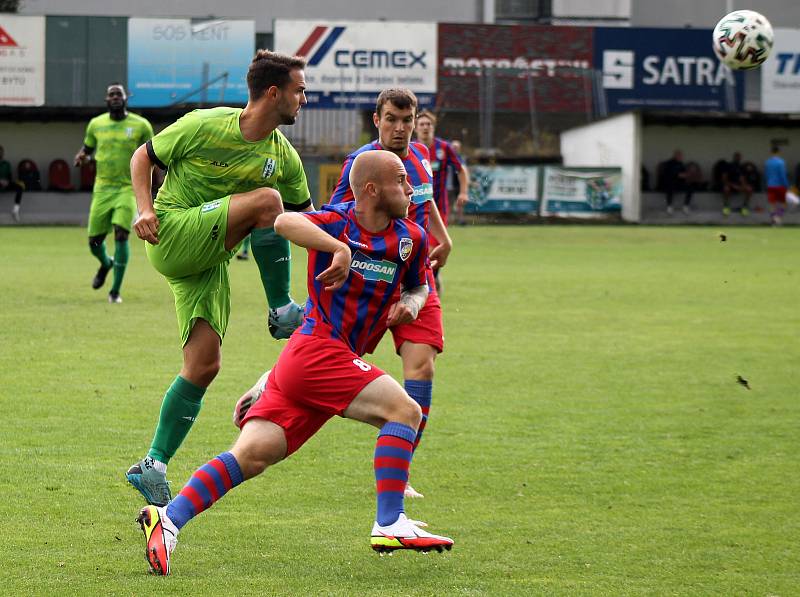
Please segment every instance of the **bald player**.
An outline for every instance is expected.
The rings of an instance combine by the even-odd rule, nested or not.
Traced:
[[[170,573],[170,557],[182,527],[234,488],[295,452],[334,415],[361,421],[379,428],[374,457],[378,507],[369,543],[377,553],[405,549],[423,551],[451,549],[453,540],[420,529],[424,524],[407,519],[404,509],[404,494],[414,443],[422,415],[420,407],[392,377],[361,358],[377,329],[413,321],[428,297],[426,274],[427,240],[423,228],[406,218],[413,191],[401,160],[392,152],[368,152],[356,157],[349,176],[355,199],[317,212],[280,214],[275,221],[275,230],[283,237],[308,250],[308,300],[302,325],[292,336],[268,377],[266,388],[244,416],[239,437],[231,450],[219,455],[197,470],[184,488],[166,507],[147,506],[141,510],[139,520],[147,541],[146,556],[152,572],[163,576]]]

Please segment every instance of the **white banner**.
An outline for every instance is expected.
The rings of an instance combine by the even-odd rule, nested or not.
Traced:
[[[466,211],[473,213],[500,212],[537,213],[539,208],[539,169],[534,166],[469,166],[470,177],[469,202],[465,207]]]
[[[544,170],[543,194],[541,216],[564,216],[588,218],[605,217],[612,213],[617,213],[621,211],[622,179],[620,168],[565,168],[546,166]]]
[[[40,106],[45,103],[45,16],[19,16],[0,13],[0,105],[11,106]]]
[[[761,108],[763,112],[777,112],[781,113],[800,112],[800,29],[792,29],[778,28],[774,30],[775,42],[771,55],[761,67]]]
[[[276,19],[275,24],[275,51],[304,56],[308,62],[305,71],[309,107],[335,107],[343,104],[364,107],[374,106],[377,94],[385,87],[407,87],[420,97],[420,105],[430,105],[437,88],[437,27],[435,23],[423,22],[391,22],[365,21],[355,22],[303,21]]]

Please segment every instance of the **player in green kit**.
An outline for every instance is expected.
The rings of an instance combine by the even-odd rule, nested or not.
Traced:
[[[241,240],[251,234],[251,252],[257,264],[269,305],[268,326],[274,338],[288,338],[302,321],[303,309],[289,298],[289,243],[273,231],[274,220],[283,210],[306,211],[313,209],[305,175],[298,153],[276,127],[293,124],[305,100],[304,60],[260,49],[252,61],[247,76],[249,99],[245,109],[223,107],[193,111],[180,119],[137,150],[131,161],[131,173],[140,215],[133,226],[138,236],[146,241],[147,257],[158,272],[164,275],[173,291],[183,351],[183,367],[164,397],[155,434],[147,456],[128,470],[127,477],[151,505],[165,505],[171,497],[165,469],[198,415],[204,393],[220,369],[221,345],[228,323],[230,308],[228,266]],[[154,164],[168,171],[154,203],[151,198],[151,175]]]
[[[92,283],[94,290],[102,287],[109,271],[114,268],[114,279],[109,294],[109,303],[122,303],[120,291],[129,255],[128,239],[132,223],[136,215],[136,203],[131,183],[130,160],[135,150],[153,137],[153,129],[149,122],[141,116],[127,112],[127,97],[124,87],[116,82],[107,87],[106,101],[109,111],[92,119],[87,126],[83,146],[76,156],[74,162],[77,167],[88,161],[94,152],[97,168],[89,216],[88,230],[90,251],[101,263]],[[106,254],[105,237],[113,228],[115,237],[115,251],[113,259]]]

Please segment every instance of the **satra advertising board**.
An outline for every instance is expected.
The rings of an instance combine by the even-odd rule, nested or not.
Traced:
[[[620,112],[634,109],[653,110],[737,111],[742,109],[744,76],[740,73],[734,73],[720,63],[712,51],[711,30],[701,29],[617,28],[596,28],[594,41],[595,67],[602,70],[602,87],[609,112]]]
[[[403,87],[411,89],[417,96],[422,106],[432,105],[436,89],[437,45],[436,40],[436,25],[432,23],[363,21],[357,22],[306,21],[276,19],[275,24],[275,50],[292,55],[303,55],[307,61],[306,74],[308,107],[347,107],[374,108],[377,95],[383,89],[391,87]]]

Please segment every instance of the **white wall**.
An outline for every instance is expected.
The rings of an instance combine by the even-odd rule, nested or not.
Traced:
[[[682,150],[685,161],[696,161],[700,166],[705,176],[710,177],[711,167],[719,158],[730,159],[734,151],[741,151],[743,161],[753,161],[763,175],[763,163],[770,154],[771,143],[775,140],[787,140],[790,144],[783,146],[782,153],[790,172],[790,179],[796,165],[800,162],[800,128],[792,129],[777,127],[696,126],[644,125],[642,129],[642,163],[650,171],[651,185],[655,185],[656,164],[669,158],[676,149]]]
[[[582,167],[622,167],[623,194],[622,199],[622,218],[627,221],[640,221],[640,170],[639,166],[641,151],[638,114],[626,113],[562,132],[560,137],[561,151],[565,166]]]
[[[552,5],[552,15],[555,17],[589,17],[598,18],[607,17],[627,19],[631,17],[631,0],[594,0],[590,3],[585,0],[553,0]]]
[[[642,1],[632,2],[632,25],[636,27],[672,27],[713,28],[717,21],[728,12],[728,0],[674,0]],[[796,0],[733,0],[729,3],[733,10],[742,9],[756,10],[766,16],[774,26],[796,26],[800,21],[800,3]]]
[[[401,3],[394,0],[296,0],[292,1],[264,0],[228,0],[224,2],[209,0],[178,1],[174,0],[52,0],[24,0],[19,10],[20,15],[54,15],[164,17],[224,18],[255,19],[256,31],[266,33],[273,31],[273,19],[280,18],[294,19],[365,20],[419,20],[424,19],[434,22],[478,22],[482,4],[479,0],[460,0],[452,2],[432,2],[428,0],[405,0]]]

